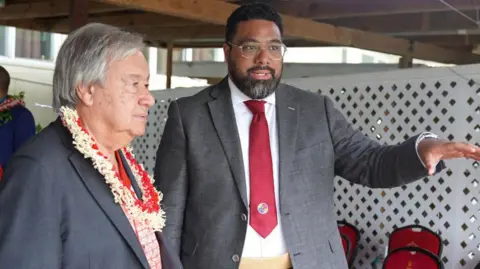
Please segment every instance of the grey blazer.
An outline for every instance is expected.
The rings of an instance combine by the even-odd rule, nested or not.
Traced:
[[[134,231],[120,206],[114,202],[112,194],[104,179],[93,167],[91,162],[83,157],[72,145],[72,137],[66,128],[57,120],[28,142],[16,153],[6,167],[4,178],[0,183],[0,268],[11,269],[144,269],[149,268],[147,260]],[[162,235],[157,233],[161,249],[164,269],[183,269],[177,254],[171,249]],[[132,185],[140,196],[139,188],[133,180]],[[124,163],[127,173],[133,178],[128,166]]]
[[[276,105],[278,121],[279,149],[280,214],[286,243],[295,269],[346,269],[347,265],[336,223],[336,217],[333,211],[333,190],[334,176],[338,175],[352,182],[376,188],[386,188],[406,184],[428,174],[418,158],[415,149],[416,136],[397,146],[382,146],[368,138],[362,133],[353,129],[340,112],[334,108],[332,101],[325,96],[301,90],[281,83],[276,90]],[[227,80],[225,79],[218,84],[207,88],[193,96],[179,99],[171,103],[166,124],[156,158],[155,176],[158,187],[164,194],[163,204],[167,213],[167,226],[164,233],[172,240],[175,249],[180,256],[185,269],[226,269],[237,268],[242,251],[247,227],[246,216],[248,208],[241,148]]]

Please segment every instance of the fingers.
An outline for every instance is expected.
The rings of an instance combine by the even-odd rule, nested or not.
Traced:
[[[480,147],[474,145],[463,143],[457,143],[459,144],[458,147],[464,153],[464,157],[469,159],[478,160],[476,161],[480,160]]]
[[[480,161],[480,151],[475,152],[477,153],[471,154],[465,154],[465,156],[463,157],[470,159],[477,160],[475,161]]]
[[[466,143],[453,142],[449,142],[447,143],[446,143],[441,151],[442,151],[441,155],[444,155],[442,159],[461,158],[463,157],[467,158],[478,159],[480,156],[480,148],[474,145],[473,145]]]
[[[464,154],[475,153],[478,149],[479,148],[475,146],[467,143],[454,142],[450,142],[447,146],[450,149],[448,150],[453,150],[458,151],[466,153]]]

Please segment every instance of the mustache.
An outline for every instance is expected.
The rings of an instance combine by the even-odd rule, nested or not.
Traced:
[[[253,67],[247,70],[248,74],[249,73],[256,71],[263,70],[268,70],[272,75],[273,77],[275,74],[275,70],[272,68],[268,66],[255,66],[257,67]]]

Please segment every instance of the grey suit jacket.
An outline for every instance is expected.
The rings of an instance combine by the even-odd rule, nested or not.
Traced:
[[[91,162],[83,157],[72,145],[72,137],[66,128],[57,120],[28,142],[14,156],[6,167],[4,178],[0,183],[0,269],[53,269],[57,268],[70,269],[146,269],[150,267],[134,231],[120,206],[114,202],[110,189],[101,175],[93,167]],[[178,255],[170,248],[162,235],[157,233],[161,249],[164,269],[183,269]],[[132,181],[133,186],[140,195],[138,184]],[[132,179],[133,177],[127,165],[123,164]]]
[[[285,240],[295,269],[346,269],[347,265],[334,214],[333,183],[334,176],[338,175],[352,182],[376,188],[399,186],[424,176],[428,173],[417,157],[415,146],[416,136],[397,146],[381,146],[375,141],[369,139],[359,131],[355,131],[327,97],[280,84],[276,91],[276,105],[278,121],[279,155],[280,212]],[[245,216],[248,212],[247,195],[240,143],[227,80],[225,78],[220,84],[209,87],[194,96],[179,99],[171,103],[167,121],[157,155],[155,171],[156,183],[164,195],[164,206],[168,216],[165,234],[171,239],[176,250],[180,255],[185,269],[225,269],[236,268],[243,248],[247,225]]]

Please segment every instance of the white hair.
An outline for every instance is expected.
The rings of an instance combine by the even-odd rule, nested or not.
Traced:
[[[61,106],[65,106],[74,108],[78,102],[76,90],[79,86],[103,85],[109,64],[113,60],[126,58],[138,51],[142,51],[145,46],[143,37],[137,34],[125,31],[113,26],[99,23],[90,23],[72,32],[67,38],[61,47],[58,54],[55,67],[53,79],[53,108],[58,112]]]

